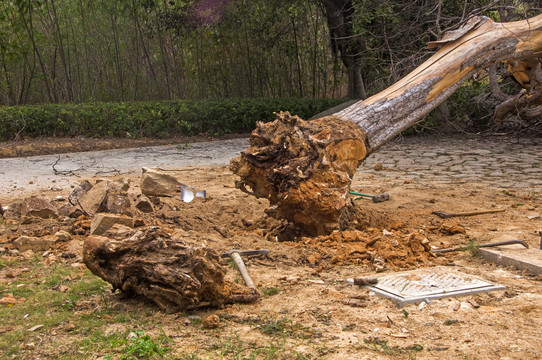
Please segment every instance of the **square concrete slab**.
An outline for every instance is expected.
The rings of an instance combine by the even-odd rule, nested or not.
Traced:
[[[499,265],[513,267],[519,270],[523,270],[535,275],[542,274],[542,250],[534,248],[527,249],[520,246],[516,247],[508,246],[506,247],[482,248],[478,250],[479,255],[486,260]]]
[[[401,307],[408,304],[448,297],[465,296],[483,292],[506,289],[506,287],[501,285],[496,285],[474,276],[462,273],[450,267],[434,267],[383,275],[378,277],[378,284],[365,287],[381,296],[386,297],[397,303]]]

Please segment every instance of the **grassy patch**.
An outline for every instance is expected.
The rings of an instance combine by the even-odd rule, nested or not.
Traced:
[[[87,359],[91,355],[111,349],[112,341],[121,341],[127,334],[118,334],[108,335],[104,334],[104,328],[114,323],[130,323],[131,327],[137,326],[142,327],[149,321],[147,313],[138,308],[116,310],[111,307],[108,301],[111,295],[108,290],[111,286],[88,271],[73,268],[68,264],[58,263],[51,267],[44,266],[40,257],[28,260],[2,261],[2,266],[12,269],[17,274],[15,278],[0,285],[0,297],[10,294],[23,302],[13,305],[0,305],[0,326],[5,330],[0,337],[0,347],[2,356],[32,358],[32,351],[47,351],[54,354],[53,358],[64,359]],[[36,343],[42,343],[37,350]],[[37,325],[42,325],[30,332]],[[148,339],[142,338],[142,342]]]
[[[415,354],[423,350],[423,346],[418,344],[414,344],[404,347],[394,346],[390,346],[387,340],[381,339],[377,337],[369,337],[364,339],[363,344],[360,348],[368,349],[385,354],[386,355],[393,356],[406,355],[410,358],[415,358]]]
[[[280,289],[279,289],[275,287],[267,287],[269,288],[264,288],[260,291],[266,296],[272,296],[277,294],[280,293]]]
[[[116,347],[122,346],[119,352],[121,353],[120,359],[123,360],[149,359],[159,357],[163,357],[169,349],[163,342],[157,342],[148,335],[146,335],[143,331],[132,333],[125,339],[121,340],[113,340],[112,345]],[[112,359],[112,356],[106,356],[105,359]]]

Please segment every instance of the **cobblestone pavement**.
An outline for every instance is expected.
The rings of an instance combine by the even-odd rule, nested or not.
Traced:
[[[516,188],[538,190],[542,190],[542,143],[539,138],[479,137],[454,137],[420,137],[398,138],[367,158],[357,171],[364,174],[372,174],[379,178],[403,180],[409,179],[421,182],[428,182],[444,184],[463,183],[470,182],[500,188]],[[382,164],[382,170],[375,170],[377,162]]]
[[[424,137],[397,138],[367,158],[357,172],[377,180],[408,180],[438,184],[449,184],[470,182],[494,187],[542,190],[542,146],[540,139],[530,138],[488,137]],[[52,186],[63,187],[77,183],[77,177],[56,175],[53,168],[64,173],[72,171],[79,176],[106,176],[113,173],[134,174],[138,173],[142,167],[161,167],[174,168],[199,165],[227,165],[230,159],[236,156],[248,146],[247,138],[227,140],[197,143],[184,146],[162,146],[134,149],[114,150],[8,159],[0,159],[0,197],[17,195],[25,190],[33,191],[41,189],[48,189]],[[381,162],[383,170],[375,170],[375,164]]]

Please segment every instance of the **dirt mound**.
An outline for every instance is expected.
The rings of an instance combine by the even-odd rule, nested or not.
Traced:
[[[315,264],[321,261],[327,261],[335,265],[352,264],[366,265],[378,271],[398,268],[402,269],[429,265],[439,261],[431,251],[428,239],[421,234],[404,229],[400,231],[389,231],[372,228],[362,231],[356,230],[352,231],[334,232],[328,236],[310,237],[305,237],[300,240],[304,244],[310,246],[314,249],[314,253],[306,256],[305,261]]]

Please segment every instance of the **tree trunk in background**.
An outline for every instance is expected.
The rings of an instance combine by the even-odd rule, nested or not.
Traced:
[[[350,182],[357,168],[366,157],[388,142],[402,131],[415,124],[458,89],[462,83],[475,73],[499,61],[506,61],[514,66],[515,76],[526,89],[521,96],[525,99],[539,99],[542,92],[542,67],[537,57],[542,49],[542,15],[527,20],[508,23],[496,23],[487,18],[474,18],[458,30],[445,34],[442,40],[428,44],[442,47],[437,53],[401,80],[385,90],[363,101],[358,102],[331,116],[308,122],[282,112],[274,122],[266,124],[259,123],[251,135],[249,148],[231,162],[231,170],[242,178],[237,184],[239,188],[259,197],[270,199],[271,207],[265,211],[274,217],[291,221],[311,234],[324,234],[338,227],[348,218]]]
[[[359,39],[353,30],[352,17],[354,14],[354,9],[352,1],[344,0],[319,0],[325,10],[332,47],[334,53],[340,53],[340,57],[347,70],[348,76],[348,97],[351,99],[365,99],[367,96],[362,74],[362,59],[361,57],[364,52],[364,45]]]

